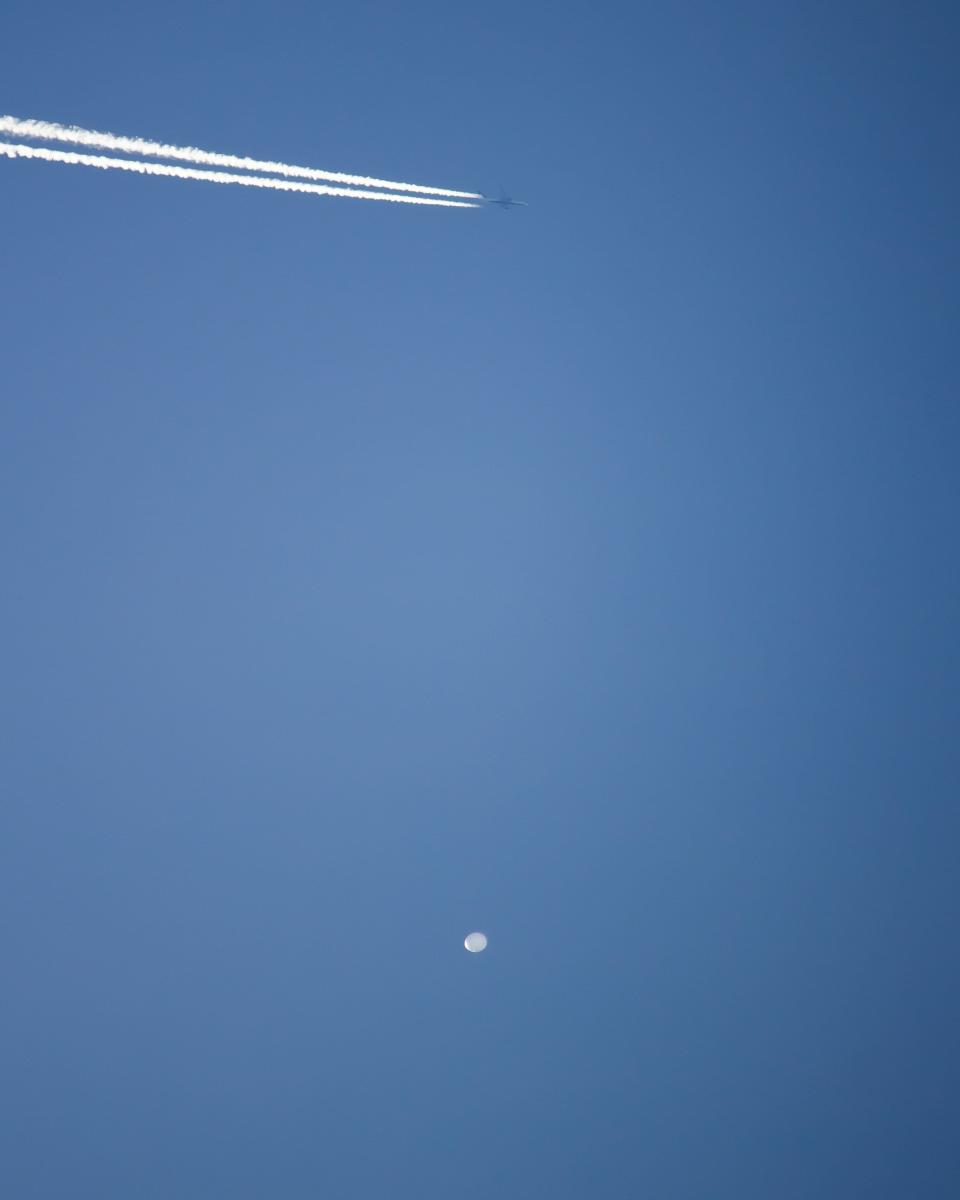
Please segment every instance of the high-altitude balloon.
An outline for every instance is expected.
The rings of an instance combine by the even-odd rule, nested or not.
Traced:
[[[479,931],[475,931],[468,934],[464,941],[464,945],[467,951],[474,953],[482,952],[487,946],[488,940],[485,934]]]

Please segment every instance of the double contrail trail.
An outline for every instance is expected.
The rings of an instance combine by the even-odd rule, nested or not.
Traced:
[[[118,169],[136,173],[237,185],[267,189],[411,204],[465,208],[472,208],[476,205],[461,201],[374,191],[344,188],[248,175],[239,175],[220,171],[192,169],[162,164],[47,149],[14,143],[0,142],[0,155],[12,158],[27,158],[107,169]]]
[[[261,172],[293,178],[337,183],[352,188],[373,188],[477,202],[484,198],[479,194],[417,185],[211,152],[191,147],[182,147],[36,120],[25,120],[10,116],[0,116],[0,134],[10,135],[182,161],[199,165]],[[113,166],[123,169],[134,169],[127,161],[82,155],[63,156],[68,152],[51,152],[14,156],[46,158],[50,161],[69,162],[101,167]],[[163,170],[142,170],[142,173],[173,175],[182,178],[211,178],[216,174],[222,176],[212,181],[224,183],[247,182],[249,186],[272,186],[245,176],[227,176],[217,172],[192,172],[170,168]],[[314,188],[290,184],[278,190],[313,191],[321,194],[396,200],[402,197],[319,187]],[[471,207],[469,203],[448,206]],[[0,142],[0,153],[5,153],[4,144]],[[140,163],[136,169],[153,165]]]

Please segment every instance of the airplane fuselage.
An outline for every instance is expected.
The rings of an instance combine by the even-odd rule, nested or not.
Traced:
[[[488,204],[494,205],[504,209],[515,207],[527,207],[527,202],[519,201],[509,197],[505,196],[500,198],[488,197],[483,197],[484,201]]]

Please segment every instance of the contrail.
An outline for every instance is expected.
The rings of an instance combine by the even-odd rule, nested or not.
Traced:
[[[276,190],[412,204],[464,208],[475,208],[480,206],[462,201],[353,189],[228,173],[220,171],[200,170],[134,160],[121,159],[0,142],[0,155],[12,158],[27,158],[107,169],[116,169],[149,175],[155,175]]]
[[[322,170],[205,151],[192,147],[181,147],[140,139],[87,130],[77,127],[35,120],[24,120],[9,116],[0,116],[0,132],[33,139],[54,141],[155,157],[185,161],[200,165],[257,171],[304,179],[330,181],[354,187],[372,187],[473,200],[482,199],[479,193],[457,191]]]

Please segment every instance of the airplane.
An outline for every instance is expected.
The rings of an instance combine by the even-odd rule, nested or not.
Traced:
[[[501,187],[501,194],[499,198],[483,196],[483,202],[500,207],[504,211],[510,208],[520,206],[527,207],[528,203],[511,198]]]

